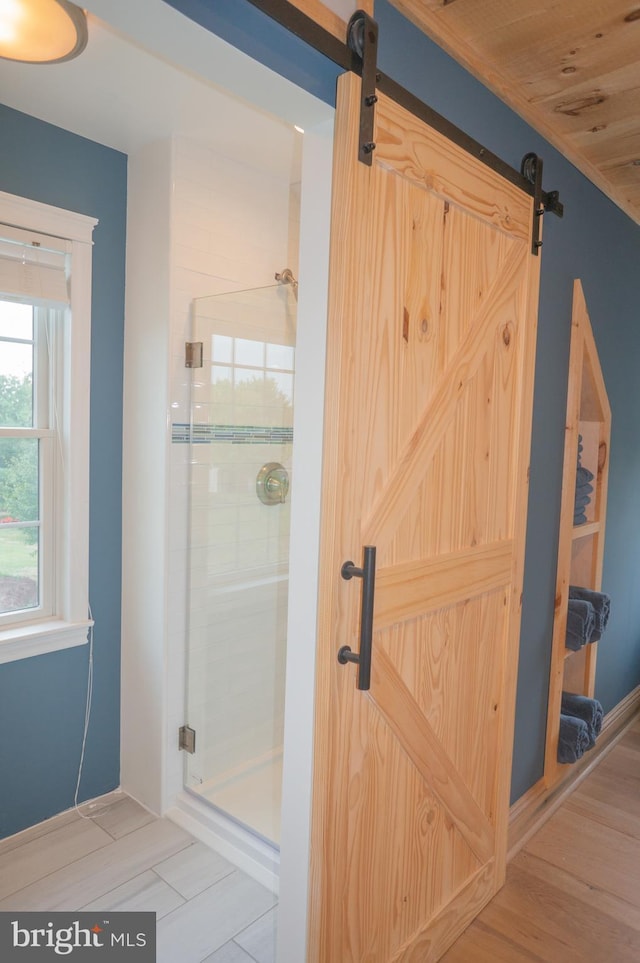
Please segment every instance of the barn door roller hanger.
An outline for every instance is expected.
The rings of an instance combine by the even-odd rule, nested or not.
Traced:
[[[542,161],[537,155],[529,153],[524,156],[520,170],[515,169],[382,72],[377,67],[378,23],[364,11],[358,9],[348,23],[346,42],[342,42],[287,0],[247,0],[254,6],[346,71],[351,70],[362,77],[359,149],[359,161],[370,166],[375,148],[374,135],[375,106],[379,92],[390,98],[532,197],[534,210],[531,252],[537,255],[541,246],[540,235],[541,216],[545,211],[563,217],[563,207],[558,191],[546,192],[542,187]]]
[[[354,55],[359,59],[361,66],[361,91],[359,141],[359,159],[363,164],[371,165],[373,152],[376,146],[373,138],[375,115],[375,106],[377,99],[376,86],[381,77],[377,70],[378,25],[376,21],[363,11],[357,11],[350,19],[347,29],[347,44]]]

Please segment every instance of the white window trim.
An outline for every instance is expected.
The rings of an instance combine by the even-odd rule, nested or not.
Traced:
[[[72,244],[71,321],[64,332],[65,378],[65,394],[60,431],[65,457],[64,473],[60,480],[60,494],[55,522],[58,531],[56,564],[55,617],[17,623],[0,631],[0,664],[86,643],[92,622],[89,618],[88,575],[89,553],[89,431],[92,233],[97,221],[93,218],[9,194],[0,191],[0,223],[69,240]]]

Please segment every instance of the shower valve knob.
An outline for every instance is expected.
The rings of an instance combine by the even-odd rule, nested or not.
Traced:
[[[280,463],[270,462],[262,466],[256,478],[256,492],[260,501],[267,505],[281,504],[285,502],[289,489],[289,477],[287,471]]]

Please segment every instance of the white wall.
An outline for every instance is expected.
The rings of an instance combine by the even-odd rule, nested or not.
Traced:
[[[129,157],[128,175],[127,261],[125,322],[123,472],[122,709],[121,785],[150,809],[159,813],[163,808],[164,746],[159,734],[165,731],[166,703],[166,604],[167,566],[166,507],[168,491],[167,459],[168,428],[165,415],[168,405],[170,250],[170,206],[171,142],[167,140],[149,144]]]

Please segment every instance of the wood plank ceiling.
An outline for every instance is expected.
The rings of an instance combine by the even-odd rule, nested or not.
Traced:
[[[391,0],[392,4],[506,102],[545,137],[636,222],[640,223],[640,0],[432,0]]]

